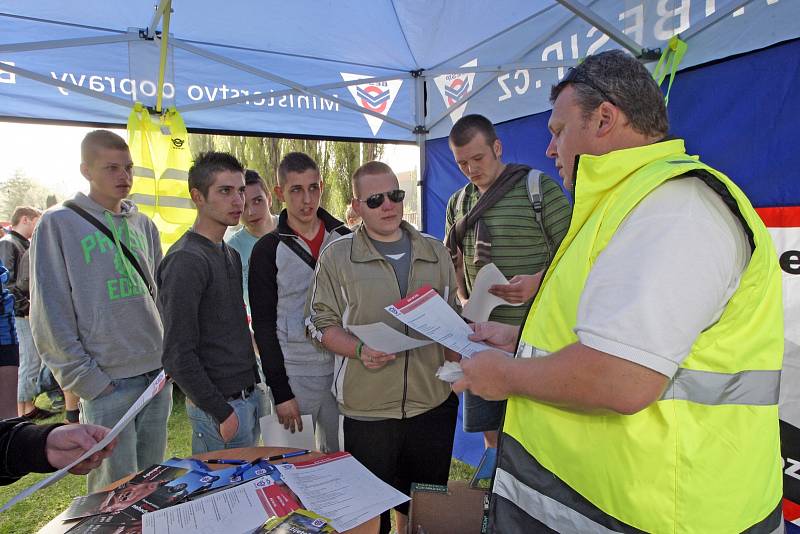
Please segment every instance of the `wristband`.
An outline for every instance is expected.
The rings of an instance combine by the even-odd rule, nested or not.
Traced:
[[[364,344],[364,342],[360,340],[359,339],[356,349],[355,355],[357,359],[361,359],[361,355]]]

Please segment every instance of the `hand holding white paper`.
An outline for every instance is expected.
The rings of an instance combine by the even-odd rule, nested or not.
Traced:
[[[489,293],[489,288],[493,285],[508,285],[508,281],[495,264],[490,263],[480,269],[474,281],[469,300],[462,310],[462,317],[466,318],[474,322],[484,322],[488,320],[491,313],[494,308],[501,305],[507,305],[518,306],[523,303],[511,303],[499,297]]]

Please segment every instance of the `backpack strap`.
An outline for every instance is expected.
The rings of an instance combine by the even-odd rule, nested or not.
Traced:
[[[113,243],[115,242],[114,236],[109,228],[71,200],[68,200],[62,203],[66,207],[70,209],[97,228]],[[155,292],[153,287],[136,257],[124,243],[120,242],[121,251],[135,269],[141,278],[151,297],[155,302]]]
[[[460,189],[459,194],[454,205],[454,209],[461,209],[462,217],[466,215],[466,211],[464,203],[465,199],[466,191],[466,186]]]
[[[527,177],[527,188],[530,202],[533,209],[535,219],[542,232],[545,242],[547,250],[548,264],[552,260],[553,254],[553,242],[551,237],[548,233],[543,221],[544,211],[544,206],[542,190],[542,181],[545,174],[540,170],[531,168]]]

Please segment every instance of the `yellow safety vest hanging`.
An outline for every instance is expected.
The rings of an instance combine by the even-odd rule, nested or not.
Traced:
[[[130,197],[137,205],[140,211],[152,218],[159,230],[164,253],[191,225],[196,218],[196,208],[189,195],[188,182],[188,171],[192,162],[188,142],[188,136],[184,122],[175,108],[169,108],[159,118],[151,117],[147,109],[140,103],[136,103],[129,117],[127,128],[130,148],[134,162],[133,181]]]

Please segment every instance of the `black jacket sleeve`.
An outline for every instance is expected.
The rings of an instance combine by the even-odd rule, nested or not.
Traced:
[[[6,485],[12,483],[30,472],[50,472],[56,470],[48,463],[46,455],[46,445],[47,437],[51,431],[61,425],[57,424],[49,425],[36,425],[22,418],[16,418],[0,421],[0,485]]]
[[[288,379],[284,362],[284,356],[277,336],[278,272],[276,261],[276,252],[281,240],[276,233],[269,233],[258,241],[254,247],[250,257],[248,289],[253,332],[259,352],[267,385],[271,388],[275,403],[279,404],[294,398]]]

